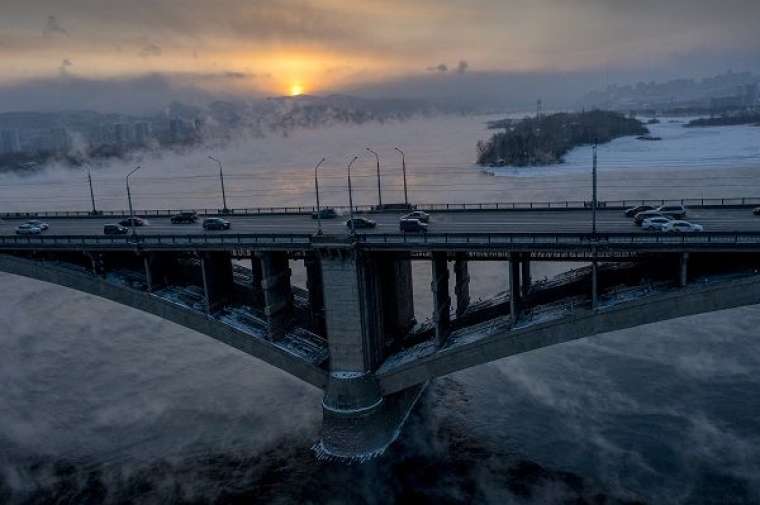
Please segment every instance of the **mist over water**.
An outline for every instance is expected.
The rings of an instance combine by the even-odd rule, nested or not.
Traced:
[[[308,448],[319,435],[321,393],[284,373],[213,340],[144,313],[63,288],[1,274],[0,301],[0,503],[388,503],[413,500],[420,503],[622,503],[760,503],[760,378],[759,307],[749,307],[654,324],[557,346],[456,373],[434,383],[401,438],[385,457],[368,465],[347,467],[316,462]],[[399,146],[406,151],[413,201],[442,202],[588,199],[590,193],[589,150],[573,150],[564,166],[534,169],[499,169],[494,177],[473,166],[476,140],[487,137],[484,118],[440,118],[379,125],[299,131],[289,136],[245,141],[220,149],[107,164],[94,169],[96,194],[101,208],[126,208],[123,175],[136,164],[143,164],[132,185],[137,208],[220,206],[216,167],[205,157],[210,153],[225,161],[230,206],[312,205],[312,167],[323,156],[329,157],[320,180],[325,205],[346,205],[345,164],[354,153],[362,155],[355,172],[356,204],[375,204],[374,159],[364,149],[367,145],[382,154],[384,201],[401,200]],[[620,139],[600,150],[600,198],[760,196],[760,128],[688,129],[664,121],[654,133],[665,139],[657,143]],[[89,208],[85,173],[54,166],[33,177],[1,176],[0,201],[8,210]],[[472,298],[492,296],[506,287],[506,266],[498,263],[472,263]],[[416,312],[419,320],[431,313],[429,264],[414,263]],[[535,279],[553,275],[575,265],[539,263],[532,268]]]

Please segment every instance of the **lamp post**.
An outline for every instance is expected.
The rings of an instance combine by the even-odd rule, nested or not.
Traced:
[[[91,174],[91,170],[89,164],[88,166],[88,170],[87,174],[89,186],[90,195],[91,197],[92,209],[91,214],[93,215],[97,215],[98,213],[96,209],[94,194]]]
[[[354,156],[348,164],[347,166],[348,172],[348,183],[349,201],[349,205],[350,225],[351,235],[355,235],[355,228],[353,208],[352,190],[351,177],[351,168],[353,164],[358,158],[358,156]]]
[[[403,181],[404,193],[404,202],[406,207],[410,206],[409,205],[408,199],[407,182],[406,169],[405,158],[405,154],[402,150],[395,146],[394,149],[401,154],[402,160]]]
[[[227,206],[225,189],[223,173],[223,166],[221,162],[217,159],[212,156],[208,156],[209,159],[217,163],[219,167],[219,173],[222,195],[223,205],[222,214],[228,214],[229,210]]]
[[[593,154],[592,183],[592,232],[594,236],[596,236],[597,230],[597,145],[596,140],[592,148]]]
[[[130,188],[129,183],[129,177],[139,170],[142,166],[138,166],[126,175],[126,188],[127,192],[129,209],[130,221],[130,226],[132,229],[132,235],[136,234],[135,224],[134,219],[134,214],[132,201]]]
[[[318,170],[321,165],[326,161],[323,157],[316,165],[314,169],[314,178],[316,201],[316,210],[318,229],[317,234],[320,235],[322,234],[321,220],[320,209],[319,190],[318,179]]]
[[[379,154],[374,151],[368,147],[365,149],[375,156],[376,160],[377,185],[378,187],[378,208],[381,209],[382,207],[381,184],[380,167]]]

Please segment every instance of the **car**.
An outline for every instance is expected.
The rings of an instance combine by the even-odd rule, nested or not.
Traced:
[[[316,211],[312,213],[312,219],[332,219],[337,217],[338,215],[335,209],[331,208],[321,208],[318,212]]]
[[[403,216],[402,215],[402,219],[415,219],[423,223],[429,223],[430,219],[430,215],[420,210],[416,210]]]
[[[760,207],[757,207],[753,209],[753,214],[756,215],[760,215]]]
[[[176,214],[171,217],[170,220],[172,224],[191,224],[196,223],[198,219],[198,214],[194,211],[183,211]]]
[[[634,220],[634,224],[641,226],[644,221],[651,218],[658,217],[668,217],[656,210],[648,210],[639,213],[635,215]]]
[[[400,231],[405,232],[427,232],[428,228],[428,224],[419,220],[419,219],[402,218],[400,221]]]
[[[129,233],[129,228],[120,224],[111,223],[113,224],[105,224],[103,229],[104,235],[121,235]]]
[[[651,230],[662,231],[665,225],[671,222],[673,220],[666,216],[660,216],[647,219],[642,222],[641,228],[644,230]]]
[[[346,226],[351,227],[352,223],[353,218],[353,227],[358,229],[365,228],[375,228],[377,224],[375,221],[364,217],[355,217],[346,221]]]
[[[231,225],[230,222],[224,219],[215,217],[204,219],[202,226],[203,226],[204,230],[229,230]]]
[[[36,235],[41,234],[43,230],[40,228],[35,226],[28,223],[24,223],[16,227],[15,232],[18,235]]]
[[[680,233],[684,233],[703,232],[703,226],[698,224],[694,224],[686,221],[680,220],[673,220],[668,223],[663,227],[663,231],[668,232]]]
[[[682,205],[665,205],[658,208],[657,211],[664,215],[671,217],[674,219],[683,219],[687,214],[687,209]]]
[[[146,226],[150,223],[145,219],[136,216],[132,217],[128,217],[118,222],[121,226],[133,227],[137,227]]]
[[[625,216],[628,217],[633,217],[638,213],[650,210],[654,210],[656,209],[652,206],[648,205],[639,205],[639,206],[627,209],[625,212]]]
[[[40,228],[40,230],[45,231],[49,228],[48,224],[38,220],[31,220],[26,222],[29,224],[35,227]]]

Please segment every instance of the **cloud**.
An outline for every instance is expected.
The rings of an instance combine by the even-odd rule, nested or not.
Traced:
[[[43,36],[47,37],[51,37],[57,35],[63,35],[67,36],[69,35],[68,31],[61,26],[56,17],[57,16],[49,15],[46,24],[43,30]]]
[[[154,43],[148,43],[139,51],[138,55],[143,58],[157,57],[161,55],[163,51],[161,47]]]

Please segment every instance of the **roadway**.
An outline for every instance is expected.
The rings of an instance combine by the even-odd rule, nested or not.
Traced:
[[[510,211],[431,212],[430,233],[586,233],[591,231],[591,210],[563,210],[557,211],[533,210]],[[193,224],[171,224],[168,217],[149,218],[149,226],[137,228],[139,234],[152,235],[239,234],[309,234],[317,232],[317,222],[308,215],[292,215],[279,215],[228,216],[232,228],[227,231],[203,231],[200,222]],[[688,221],[704,225],[704,232],[760,232],[760,216],[753,216],[751,209],[689,209]],[[89,218],[53,218],[46,220],[50,227],[43,235],[89,235],[102,236],[104,224],[117,222],[116,218]],[[619,210],[598,210],[597,228],[600,233],[629,233],[642,231]],[[358,229],[357,233],[378,234],[399,232],[399,219],[402,213],[387,212],[365,215],[378,222],[375,229]],[[323,232],[332,235],[347,235],[348,229],[345,223],[347,216],[340,216],[336,219],[322,219]],[[16,226],[27,220],[5,219],[0,222],[0,235],[14,235]]]

